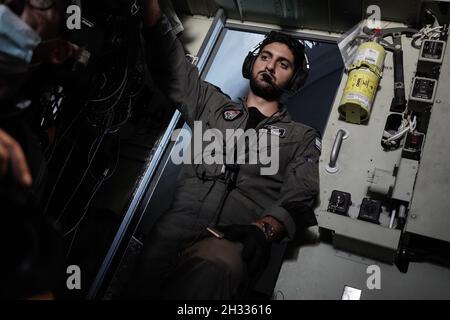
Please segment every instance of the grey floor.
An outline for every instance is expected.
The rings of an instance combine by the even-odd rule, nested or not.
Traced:
[[[325,299],[332,300],[341,300],[345,285],[361,290],[361,300],[396,299],[450,299],[450,269],[429,263],[410,263],[408,271],[405,275],[399,271],[396,266],[382,263],[335,249],[329,243],[311,241],[312,243],[301,246],[295,250],[292,256],[286,259],[282,267],[274,293],[274,299],[281,300]],[[367,273],[367,268],[372,265],[380,266],[380,289],[369,290],[367,286],[367,280],[372,275]],[[311,228],[311,234],[317,234],[317,228]]]

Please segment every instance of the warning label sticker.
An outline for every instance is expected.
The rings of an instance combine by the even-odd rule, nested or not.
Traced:
[[[360,94],[354,93],[349,93],[348,92],[346,101],[350,100],[354,100],[358,101],[364,106],[368,109],[369,109],[369,99],[366,97]]]
[[[377,62],[379,57],[379,52],[370,48],[366,48],[366,49],[359,51],[355,58],[355,62],[366,62],[370,64],[374,64],[374,66]]]

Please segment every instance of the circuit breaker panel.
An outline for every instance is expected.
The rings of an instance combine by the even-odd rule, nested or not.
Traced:
[[[344,75],[329,118],[323,138],[320,165],[321,194],[316,213],[321,231],[330,230],[335,248],[389,263],[397,262],[405,235],[410,233],[450,242],[450,218],[448,214],[449,201],[445,191],[450,189],[449,167],[448,163],[450,146],[446,135],[446,126],[449,122],[448,90],[450,63],[450,55],[446,49],[447,41],[447,25],[438,28],[434,36],[417,38],[422,33],[400,25],[368,36],[362,43],[370,41],[387,49],[379,84],[374,96],[370,95],[375,86],[368,73],[374,71],[375,56],[374,46],[358,51],[354,60],[366,61],[358,79],[354,79],[351,67]],[[347,110],[357,110],[363,108],[371,114],[364,121],[343,115],[342,100],[346,103]],[[348,91],[354,91],[349,104]],[[342,93],[348,96],[341,99]]]

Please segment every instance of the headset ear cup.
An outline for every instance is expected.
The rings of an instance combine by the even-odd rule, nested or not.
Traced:
[[[286,90],[291,92],[295,92],[298,90],[299,84],[299,77],[302,71],[298,70],[297,71],[294,75],[286,88]]]
[[[255,60],[255,56],[253,52],[249,52],[244,61],[242,68],[242,74],[244,78],[249,79],[251,78],[251,76],[253,65]]]
[[[305,84],[309,75],[310,67],[308,58],[306,54],[304,55],[306,59],[303,60],[302,69],[299,75],[298,84],[298,89],[302,88]]]
[[[308,76],[308,72],[304,70],[298,70],[297,72],[291,81],[288,89],[290,91],[295,92],[301,89],[305,83]]]
[[[290,82],[288,90],[294,92],[295,92],[301,89],[304,85],[305,84],[309,74],[309,65],[307,61],[305,60],[301,69],[298,70]]]

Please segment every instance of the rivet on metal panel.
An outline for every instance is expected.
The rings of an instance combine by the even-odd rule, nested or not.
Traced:
[[[439,99],[437,99],[436,102],[438,104],[440,104],[442,101]]]
[[[417,217],[417,215],[416,214],[412,214],[411,217],[412,219],[416,219]]]

